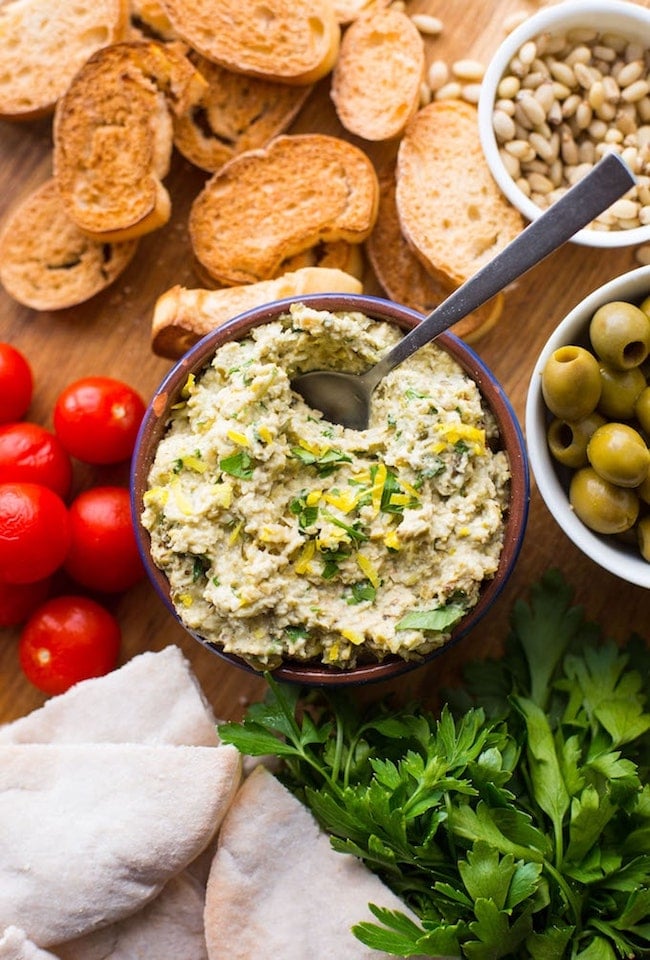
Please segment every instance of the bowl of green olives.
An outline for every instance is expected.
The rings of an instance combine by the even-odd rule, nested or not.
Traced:
[[[650,588],[650,265],[629,272],[603,285],[578,304],[559,324],[538,356],[529,387],[525,416],[526,434],[531,470],[546,506],[570,539],[598,565],[629,582]]]

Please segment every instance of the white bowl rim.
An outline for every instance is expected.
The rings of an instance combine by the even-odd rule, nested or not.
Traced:
[[[543,211],[519,189],[500,159],[492,122],[493,103],[496,89],[510,59],[526,41],[543,32],[565,27],[584,25],[586,13],[588,24],[599,18],[599,25],[633,37],[633,29],[643,28],[650,46],[650,9],[625,0],[562,0],[532,14],[506,37],[493,56],[482,80],[478,108],[479,135],[484,154],[496,182],[509,201],[530,221],[537,219]],[[582,246],[610,248],[634,245],[650,241],[650,224],[626,230],[606,231],[586,228],[579,231],[569,241]],[[622,25],[625,20],[630,23],[629,31]]]
[[[558,347],[570,342],[571,333],[582,327],[599,306],[611,300],[624,299],[636,300],[650,293],[650,265],[634,269],[611,280],[594,291],[572,309],[558,325],[545,344],[535,364],[531,378],[525,408],[525,430],[530,468],[541,496],[555,520],[567,536],[586,556],[611,573],[635,585],[650,588],[650,564],[641,557],[634,558],[628,549],[589,530],[576,516],[570,506],[566,492],[560,481],[547,444],[546,433],[547,413],[541,392],[541,374],[547,359]]]

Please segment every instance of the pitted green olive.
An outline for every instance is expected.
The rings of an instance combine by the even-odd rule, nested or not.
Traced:
[[[640,426],[643,431],[650,436],[650,387],[645,387],[637,398],[635,405],[635,416],[638,421]]]
[[[623,371],[615,369],[607,364],[601,363],[600,368],[601,393],[598,405],[599,412],[607,418],[615,420],[629,420],[634,417],[636,401],[646,386],[646,381],[644,375],[638,367]]]
[[[554,351],[545,363],[542,373],[542,393],[548,409],[558,418],[573,421],[579,420],[593,412],[599,401],[601,390],[601,379],[597,359],[587,350],[579,346],[568,345],[561,347]]]
[[[588,465],[587,450],[587,445],[594,431],[600,426],[606,423],[605,418],[595,411],[583,419],[576,421],[569,421],[555,418],[549,426],[547,436],[548,443],[551,454],[558,462],[570,468],[576,469]]]
[[[639,308],[630,303],[622,301],[613,301],[600,307],[594,314],[590,323],[589,334],[592,346],[599,358],[609,365],[617,369],[624,370],[639,366],[646,358],[650,352],[650,318]]]
[[[646,504],[650,504],[650,470],[644,480],[636,488],[637,495],[642,502]]]
[[[646,478],[650,465],[650,453],[642,436],[628,424],[609,422],[597,428],[590,439],[587,448],[587,456],[590,464],[600,476],[614,484],[624,487],[636,487]]]
[[[650,516],[645,516],[637,522],[636,530],[638,547],[642,556],[646,561],[650,562]]]
[[[636,523],[639,510],[639,500],[633,489],[619,487],[600,477],[592,467],[583,467],[573,475],[570,486],[569,497],[571,506],[580,520],[593,531],[603,534],[617,534],[629,529]]]

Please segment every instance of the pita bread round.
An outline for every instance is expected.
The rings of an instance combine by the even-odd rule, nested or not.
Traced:
[[[28,940],[24,931],[17,927],[9,926],[0,937],[0,960],[58,960],[54,955],[41,949]]]
[[[171,645],[158,652],[146,652],[134,657],[118,669],[102,677],[81,681],[64,693],[49,700],[39,709],[22,718],[0,727],[0,743],[93,742],[133,742],[170,743],[213,746],[217,744],[216,721],[187,660],[177,646]]]
[[[55,947],[58,960],[144,960],[207,960],[203,921],[205,891],[185,872],[167,883],[159,896],[131,917],[85,936]]]
[[[236,791],[242,769],[238,750],[229,746],[207,747],[103,743],[99,744],[25,744],[0,746],[0,929],[18,923],[30,939],[43,948],[74,938],[133,914],[160,892],[166,882],[179,873],[207,847]]]
[[[412,917],[404,903],[356,858],[335,852],[309,811],[261,765],[243,783],[229,809],[220,831],[217,851],[208,880],[205,913],[205,933],[209,960],[250,960],[251,956],[278,960],[390,960],[388,955],[366,947],[352,935],[351,926],[363,920],[373,920],[367,904],[371,903],[401,910]]]

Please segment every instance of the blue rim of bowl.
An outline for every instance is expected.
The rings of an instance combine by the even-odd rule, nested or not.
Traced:
[[[608,23],[620,17],[631,19],[629,30],[618,28],[618,32],[633,39],[639,39],[633,30],[643,24],[648,37],[646,46],[650,46],[650,9],[624,0],[565,0],[559,3],[543,8],[532,14],[503,40],[489,63],[482,81],[478,107],[479,134],[486,161],[497,184],[509,201],[531,222],[544,212],[519,189],[501,161],[492,122],[493,105],[499,82],[509,61],[525,42],[544,32],[558,30],[566,23],[571,28],[585,23],[586,14],[588,26],[594,26],[594,17],[604,18],[603,29],[609,29]],[[650,241],[650,226],[640,226],[629,230],[601,231],[585,228],[577,232],[569,241],[578,245],[602,248],[615,248],[635,245]]]
[[[486,396],[485,388],[488,383],[495,398],[489,405],[496,417],[501,436],[508,434],[511,440],[509,453],[511,473],[518,486],[517,497],[512,497],[507,524],[516,533],[505,542],[495,578],[485,581],[478,602],[460,623],[446,643],[419,660],[408,660],[392,655],[376,662],[365,663],[347,671],[319,663],[290,661],[269,672],[279,681],[312,686],[334,686],[363,685],[393,679],[429,663],[470,633],[498,598],[509,579],[520,553],[528,520],[530,497],[530,471],[523,431],[508,396],[492,372],[472,348],[452,333],[444,332],[437,339],[479,386],[482,395]],[[234,317],[204,336],[174,363],[157,388],[148,406],[137,436],[135,448],[137,452],[150,431],[159,439],[167,426],[160,415],[167,408],[169,389],[192,373],[196,374],[206,366],[212,353],[224,342],[237,338],[237,334],[261,325],[288,309],[292,303],[303,303],[316,309],[359,311],[380,320],[395,323],[407,331],[423,319],[423,314],[386,299],[370,295],[326,293],[285,298],[254,308]],[[180,621],[165,585],[164,575],[151,560],[148,548],[149,535],[140,523],[141,493],[147,480],[141,473],[138,456],[134,455],[130,476],[131,508],[139,552],[151,583],[169,611]],[[218,645],[181,624],[186,633],[223,660],[258,677],[264,674],[237,656],[223,651]],[[204,354],[209,343],[211,354]]]
[[[540,494],[550,512],[567,537],[589,558],[599,566],[626,581],[646,588],[650,587],[650,565],[640,557],[633,565],[630,548],[591,531],[579,520],[571,509],[566,488],[561,481],[560,474],[549,451],[546,438],[546,428],[550,418],[543,401],[540,385],[542,371],[547,360],[554,350],[567,343],[566,327],[575,323],[586,328],[589,319],[599,306],[612,300],[621,299],[639,300],[650,293],[650,266],[643,266],[618,276],[595,290],[570,311],[547,340],[535,363],[529,386],[525,411],[525,431],[527,438],[530,467]],[[632,292],[623,295],[620,288],[625,281],[631,284]]]

